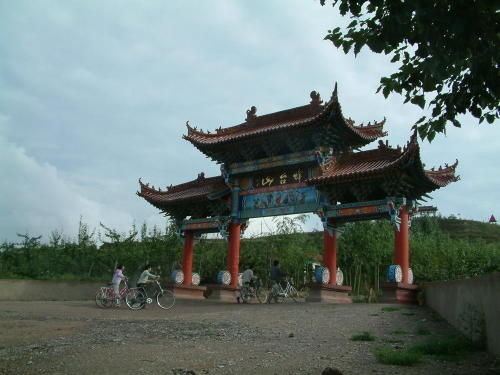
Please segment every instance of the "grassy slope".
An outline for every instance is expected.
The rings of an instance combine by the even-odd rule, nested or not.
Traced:
[[[444,218],[439,218],[439,225],[442,230],[450,234],[451,238],[470,239],[481,239],[489,243],[500,243],[500,225],[492,224],[469,220],[464,220]]]

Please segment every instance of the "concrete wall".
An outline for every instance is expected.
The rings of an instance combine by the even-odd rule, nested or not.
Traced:
[[[100,282],[90,282],[70,281],[66,282],[56,281],[28,280],[0,279],[0,301],[24,301],[28,300],[33,301],[52,300],[56,301],[73,300],[93,300],[99,287],[105,284]]]
[[[497,272],[486,276],[462,280],[428,283],[424,285],[426,304],[438,313],[451,324],[461,331],[467,334],[472,330],[478,327],[480,319],[484,319],[488,350],[496,356],[500,358],[500,273]]]

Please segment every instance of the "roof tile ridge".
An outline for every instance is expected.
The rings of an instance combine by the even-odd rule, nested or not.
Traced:
[[[153,184],[151,187],[149,183],[143,183],[141,178],[139,178],[138,182],[139,182],[141,190],[136,192],[136,194],[142,197],[146,196],[155,195],[159,195],[164,194],[168,191],[162,191],[161,188],[156,189]]]
[[[402,153],[394,161],[390,162],[387,168],[395,166],[403,162],[408,159],[413,155],[417,156],[420,163],[420,147],[418,143],[417,134],[414,132],[410,138],[410,139],[402,149],[398,144],[396,149]]]
[[[371,122],[366,126],[361,125],[363,124],[357,126],[352,118],[344,116],[340,102],[338,98],[337,82],[335,88],[329,103],[327,103],[331,105],[335,105],[338,112],[338,115],[348,129],[349,129],[361,137],[367,139],[373,140],[387,135],[387,132],[382,131],[384,125],[386,121],[386,118],[379,122],[375,122],[372,126]],[[372,135],[367,133],[380,128],[380,134]]]
[[[209,185],[214,182],[218,180],[224,181],[223,176],[214,176],[205,178],[203,172],[198,175],[198,178],[187,182],[176,185],[171,185],[167,187],[163,192],[161,188],[156,189],[153,184],[150,188],[149,183],[143,183],[139,178],[139,183],[141,187],[141,192],[137,194],[141,196],[144,194],[152,195],[167,195],[175,193],[181,191],[188,189],[186,188],[194,187],[202,185]]]
[[[174,193],[185,190],[188,188],[201,186],[206,185],[211,185],[209,184],[219,180],[223,181],[223,177],[219,175],[220,176],[205,177],[203,172],[201,172],[196,179],[190,181],[175,185],[170,185],[167,189],[167,193]]]
[[[442,185],[441,181],[444,180],[446,185],[451,182],[455,182],[460,180],[460,175],[456,175],[456,169],[458,165],[458,159],[451,165],[445,162],[444,168],[440,165],[438,169],[434,167],[429,170],[424,170],[425,176],[438,185]]]
[[[224,128],[221,126],[212,133],[208,131],[206,132],[196,127],[189,126],[189,121],[185,122],[189,133],[183,136],[183,139],[190,140],[194,137],[209,138],[216,138],[225,135],[230,135],[236,133],[242,129],[255,130],[263,129],[272,125],[272,119],[280,120],[279,117],[288,114],[293,114],[293,112],[298,112],[302,115],[294,119],[288,119],[299,123],[305,123],[316,120],[329,111],[335,103],[338,103],[337,88],[337,84],[335,84],[335,88],[329,101],[324,104],[318,104],[318,102],[322,103],[319,98],[319,95],[315,91],[311,92],[312,101],[308,104],[270,113],[260,116],[255,116],[256,110],[254,106],[247,111],[247,115],[251,111],[256,118],[248,120],[239,124]],[[287,119],[281,119],[282,121]]]
[[[205,131],[202,129],[198,129],[197,127],[193,127],[189,125],[189,121],[190,120],[186,121],[186,125],[188,132],[188,134],[183,136],[184,139],[188,139],[194,136],[199,136],[208,138],[220,136],[216,128],[216,132],[212,133],[209,130]]]

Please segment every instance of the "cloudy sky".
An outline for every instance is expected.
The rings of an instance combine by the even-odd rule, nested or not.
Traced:
[[[423,114],[416,106],[403,104],[400,96],[387,99],[375,93],[380,77],[394,69],[385,57],[365,51],[356,57],[339,52],[323,39],[328,29],[346,23],[332,7],[322,7],[314,0],[248,2],[219,0],[199,2],[173,1],[44,1],[0,0],[0,240],[16,240],[16,232],[48,235],[54,228],[74,237],[80,216],[93,228],[101,222],[125,232],[133,223],[164,224],[157,210],[135,195],[139,177],[159,187],[194,179],[201,170],[208,175],[219,174],[219,168],[181,138],[185,131],[185,121],[207,130],[237,124],[244,120],[246,109],[253,105],[263,114],[309,103],[310,90],[318,90],[327,100],[337,80],[344,114],[360,122],[386,118],[390,144],[403,144],[409,139],[411,124]],[[499,125],[477,125],[472,118],[465,117],[463,129],[453,129],[430,144],[422,144],[424,162],[429,167],[460,159],[458,170],[462,180],[433,194],[433,202],[444,215],[459,214],[463,217],[485,221],[493,212],[500,217],[498,159]],[[260,222],[255,222],[251,231],[260,232]],[[318,224],[310,220],[309,229]]]

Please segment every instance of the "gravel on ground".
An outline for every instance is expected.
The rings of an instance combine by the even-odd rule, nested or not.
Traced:
[[[201,301],[178,301],[172,309],[166,311],[151,305],[141,311],[131,311],[125,307],[102,309],[90,301],[72,302],[1,302],[0,307],[0,374],[266,374],[321,374],[326,367],[337,369],[343,374],[440,374],[494,374],[496,364],[493,357],[484,352],[471,352],[454,361],[425,357],[421,363],[411,367],[378,364],[373,351],[380,347],[404,348],[422,340],[456,333],[453,328],[425,307],[376,304],[334,305],[302,302],[264,305],[254,304],[243,305]],[[375,337],[375,341],[352,341],[350,336],[367,331]],[[423,336],[418,333],[427,331],[432,334]],[[383,309],[390,306],[395,306],[397,310],[391,309]]]

